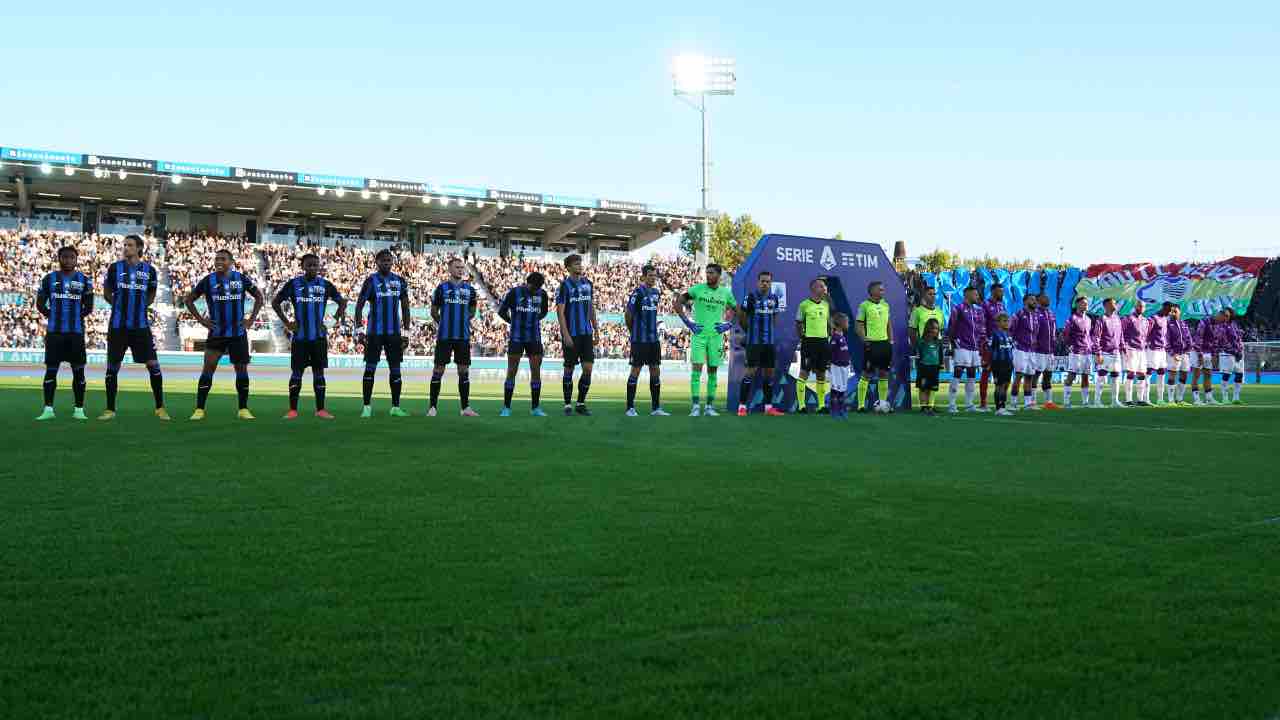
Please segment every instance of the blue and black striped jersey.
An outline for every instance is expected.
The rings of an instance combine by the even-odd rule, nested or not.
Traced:
[[[549,312],[550,301],[546,292],[541,288],[534,292],[530,291],[526,285],[519,285],[506,293],[499,309],[499,315],[510,323],[510,341],[515,342],[541,342],[541,321]]]
[[[209,337],[238,337],[246,334],[243,322],[245,315],[245,299],[256,287],[251,278],[235,270],[230,270],[224,275],[211,273],[201,280],[192,291],[193,298],[205,297],[208,315],[213,327],[209,332]]]
[[[631,343],[658,343],[658,313],[661,291],[657,288],[652,288],[642,285],[632,292],[626,304],[631,316],[630,339]]]
[[[477,295],[473,287],[466,280],[456,283],[450,280],[437,286],[432,296],[432,305],[440,311],[440,317],[437,335],[437,340],[460,341],[470,340],[472,319],[475,315],[477,303]]]
[[[782,311],[780,298],[777,294],[752,291],[746,298],[742,306],[747,316],[747,343],[753,345],[770,344],[774,343],[774,327],[775,319]]]
[[[92,312],[92,282],[83,272],[76,271],[69,275],[65,275],[60,271],[54,271],[45,276],[38,290],[38,297],[48,302],[49,314],[47,321],[47,331],[51,333],[84,333],[83,317]]]
[[[157,289],[157,274],[153,266],[143,260],[131,266],[123,259],[110,265],[105,274],[104,291],[112,293],[112,309],[109,325],[109,329],[148,329],[150,324],[147,312],[148,296]]]
[[[591,281],[584,276],[576,279],[570,275],[562,281],[556,294],[556,304],[564,306],[565,319],[570,336],[592,335],[594,331],[592,321],[593,287]]]
[[[374,273],[367,278],[360,291],[360,298],[371,304],[366,329],[368,335],[399,335],[402,329],[402,307],[408,307],[409,299],[407,282],[400,276],[393,273],[386,274]]]
[[[318,276],[310,280],[304,275],[300,275],[285,283],[279,290],[274,299],[276,303],[290,302],[293,306],[295,320],[297,328],[293,336],[294,340],[311,341],[318,340],[326,337],[325,319],[327,303],[330,299],[341,304],[342,297],[336,287],[325,278]]]

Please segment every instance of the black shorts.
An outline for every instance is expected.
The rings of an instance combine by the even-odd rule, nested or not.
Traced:
[[[209,337],[206,341],[206,352],[213,351],[228,355],[232,364],[248,364],[250,360],[249,344],[247,335],[233,337]]]
[[[939,373],[941,369],[939,365],[917,365],[917,387],[919,390],[932,391],[937,391],[939,387]]]
[[[565,345],[563,362],[565,367],[571,367],[581,363],[594,362],[594,347],[592,335],[578,335],[572,337],[572,343]]]
[[[803,338],[801,345],[801,369],[809,371],[820,371],[825,372],[831,365],[831,354],[829,341],[824,338]]]
[[[146,363],[156,359],[156,354],[153,337],[149,328],[138,329],[112,329],[108,331],[108,365],[119,365],[123,360],[126,349],[130,350],[134,363]]]
[[[893,346],[888,340],[882,341],[868,341],[864,347],[864,372],[890,371],[893,363]]]
[[[746,347],[746,367],[753,368],[772,369],[776,367],[776,350],[774,344],[748,344]]]
[[[659,342],[635,342],[631,344],[630,363],[632,367],[656,366],[661,364],[661,355]]]
[[[990,369],[997,385],[1010,382],[1013,372],[1013,367],[1012,362],[991,362]]]
[[[84,334],[80,333],[51,333],[46,334],[45,343],[45,364],[50,367],[58,367],[64,362],[68,363],[74,367],[81,367],[87,364],[87,357]]]
[[[510,341],[508,348],[508,355],[524,355],[530,357],[540,357],[544,355],[543,344],[539,341]]]
[[[459,365],[469,366],[471,362],[471,350],[469,341],[461,340],[437,340],[435,348],[434,364],[438,366],[445,366],[453,362]]]
[[[365,345],[364,358],[366,365],[378,363],[384,352],[390,365],[400,365],[403,359],[404,343],[402,335],[398,334],[391,335],[367,335]]]
[[[309,367],[313,369],[324,369],[328,367],[327,356],[328,351],[327,338],[322,337],[315,340],[302,340],[294,339],[291,344],[291,370],[300,371]]]

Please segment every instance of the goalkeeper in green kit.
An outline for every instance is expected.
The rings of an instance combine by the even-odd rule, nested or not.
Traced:
[[[717,384],[717,371],[724,358],[724,334],[733,327],[732,318],[737,306],[731,291],[720,285],[722,270],[720,265],[712,263],[705,267],[706,282],[695,286],[686,291],[677,305],[677,313],[691,333],[690,351],[692,408],[690,414],[691,418],[701,415],[718,416],[714,406]],[[703,364],[707,366],[707,391],[705,408],[700,407],[700,390]],[[687,311],[691,304],[693,308],[693,321],[688,318]]]

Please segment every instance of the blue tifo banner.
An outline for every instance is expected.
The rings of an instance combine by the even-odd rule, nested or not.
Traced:
[[[990,288],[998,282],[1005,290],[1004,303],[1007,312],[1011,315],[1021,309],[1026,295],[1044,292],[1049,296],[1050,305],[1060,326],[1066,322],[1071,313],[1071,303],[1075,296],[1078,284],[1085,274],[1080,268],[1011,271],[1003,268],[983,268],[972,269],[962,268],[936,273],[924,272],[921,276],[925,284],[937,290],[937,305],[949,319],[953,306],[962,303],[965,289],[971,285],[979,288],[981,301],[991,298]]]

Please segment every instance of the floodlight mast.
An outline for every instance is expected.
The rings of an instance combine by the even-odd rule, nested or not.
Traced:
[[[698,263],[706,263],[709,258],[710,216],[711,209],[710,176],[709,126],[706,99],[708,95],[734,95],[736,90],[736,61],[731,58],[710,58],[698,55],[680,55],[673,60],[674,95],[683,100],[700,113],[702,134],[701,157],[701,197],[700,210],[702,230],[702,241],[698,256]],[[699,98],[696,104],[686,98],[695,95]]]

